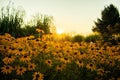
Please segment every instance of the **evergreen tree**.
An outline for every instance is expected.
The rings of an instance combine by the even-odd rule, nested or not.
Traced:
[[[120,33],[120,21],[119,12],[117,8],[112,4],[108,5],[110,6],[105,7],[103,11],[101,13],[101,20],[99,17],[95,23],[95,27],[94,25],[92,30],[94,31],[92,32],[96,32],[100,33],[104,40],[106,39],[106,40],[110,39],[108,38],[112,36],[112,35]]]

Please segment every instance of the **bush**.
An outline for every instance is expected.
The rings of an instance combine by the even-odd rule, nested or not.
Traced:
[[[101,39],[99,35],[93,34],[92,35],[86,36],[84,40],[86,42],[95,42],[100,40]]]
[[[82,42],[84,40],[84,36],[80,35],[76,35],[72,38],[72,42]]]

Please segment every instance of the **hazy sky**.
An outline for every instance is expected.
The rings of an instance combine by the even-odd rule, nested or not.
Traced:
[[[120,0],[12,0],[10,1],[14,2],[14,6],[22,6],[26,12],[26,15],[29,17],[34,14],[40,12],[38,13],[47,14],[54,17],[54,23],[57,29],[58,28],[65,30],[63,31],[65,32],[74,32],[84,34],[92,32],[91,30],[93,25],[94,25],[94,21],[96,21],[98,17],[99,19],[101,16],[101,11],[105,8],[103,7],[107,6],[112,3],[113,4],[119,9],[119,13],[120,11]],[[8,4],[8,0],[0,0],[0,5],[3,5]]]

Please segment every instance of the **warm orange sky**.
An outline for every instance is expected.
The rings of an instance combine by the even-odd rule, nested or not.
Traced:
[[[120,0],[12,0],[10,1],[14,2],[14,6],[21,6],[25,9],[26,13],[26,16],[29,17],[32,15],[35,15],[35,13],[39,13],[38,12],[43,14],[47,14],[51,16],[53,16],[54,20],[54,23],[57,29],[61,29],[65,32],[69,32],[67,33],[73,32],[83,34],[87,34],[93,32],[91,31],[93,24],[94,26],[94,21],[96,21],[98,17],[99,19],[101,15],[101,11],[105,8],[103,7],[107,6],[112,3],[113,4],[119,9],[120,12]],[[8,4],[8,0],[0,0],[0,5],[3,5]]]

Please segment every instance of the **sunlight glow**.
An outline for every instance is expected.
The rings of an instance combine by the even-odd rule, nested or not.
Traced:
[[[57,29],[57,33],[59,34],[63,34],[61,33],[65,32],[61,29]]]

